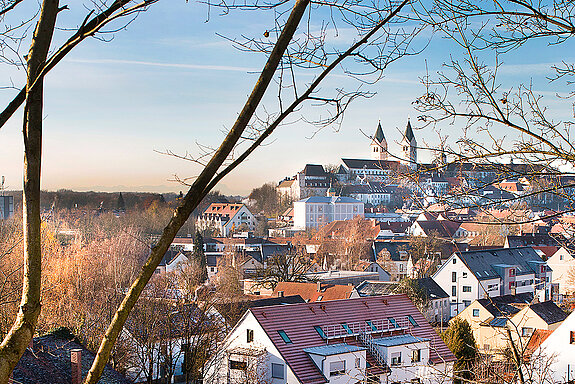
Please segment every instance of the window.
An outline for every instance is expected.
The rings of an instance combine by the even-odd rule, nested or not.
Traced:
[[[456,272],[452,272],[452,282],[456,282],[457,280],[457,274]]]
[[[410,315],[407,316],[409,322],[415,327],[418,327],[419,325],[414,318]]]
[[[515,287],[515,282],[511,281],[510,283],[509,281],[509,289],[511,289]]]
[[[288,344],[292,343],[291,339],[288,336],[285,331],[281,330],[279,330],[278,333],[285,343]]]
[[[377,331],[377,327],[372,323],[373,322],[369,320],[367,322],[366,320],[366,324],[374,331]]]
[[[463,292],[471,292],[471,286],[463,286]]]
[[[420,362],[421,360],[421,350],[419,349],[417,349],[412,351],[412,356],[411,361],[414,362]]]
[[[467,272],[463,272],[462,277],[465,278],[467,277]]]
[[[360,358],[356,358],[355,361],[355,368],[361,368],[361,360]]]
[[[452,261],[453,264],[456,264],[457,259],[455,257]]]
[[[250,329],[247,329],[247,343],[253,342],[254,338],[254,331]]]
[[[478,309],[473,309],[473,317],[479,317],[480,313],[480,310]]]
[[[471,301],[469,300],[463,300],[463,303],[464,307],[468,307],[471,303]]]
[[[322,328],[319,326],[314,326],[314,328],[319,335],[322,339],[327,339],[327,337],[324,332]]]
[[[398,324],[396,320],[394,318],[390,317],[388,318],[389,322],[393,328],[398,328]]]
[[[244,370],[244,372],[247,368],[247,364],[245,361],[241,361],[229,360],[229,368],[231,369],[240,370]]]
[[[345,373],[345,361],[336,361],[330,363],[330,376],[335,376],[344,375]]]
[[[522,335],[523,337],[527,337],[532,335],[534,329],[530,327],[522,327]]]
[[[271,374],[272,378],[284,379],[284,365],[282,364],[272,363],[271,366]]]
[[[575,344],[575,331],[570,331],[570,344]]]
[[[345,331],[349,334],[353,334],[352,330],[350,328],[347,323],[343,323],[341,324]]]
[[[515,276],[515,271],[514,269],[510,269],[509,271],[509,275],[510,277]]]
[[[391,366],[399,366],[401,363],[401,352],[393,352],[395,353],[391,353]]]
[[[322,295],[318,296],[319,297],[315,300],[318,301],[322,301],[323,297],[323,295]]]
[[[452,286],[452,296],[456,296],[457,294],[457,288],[456,286]]]

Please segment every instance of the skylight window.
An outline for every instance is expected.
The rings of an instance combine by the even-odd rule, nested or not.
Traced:
[[[409,321],[414,327],[418,327],[419,325],[416,321],[411,315],[407,315],[407,317]]]
[[[285,343],[288,344],[292,343],[291,339],[288,336],[286,332],[282,330],[278,330],[278,333]]]
[[[327,339],[327,337],[323,330],[320,326],[314,326],[314,328],[319,335],[322,339]]]
[[[353,334],[352,330],[350,328],[347,323],[343,323],[341,324],[342,326],[348,334]]]
[[[389,322],[393,328],[398,328],[398,324],[396,320],[394,318],[390,317],[388,318]]]
[[[373,324],[371,320],[367,320],[369,321],[366,321],[367,325],[374,331],[377,331],[377,327]]]

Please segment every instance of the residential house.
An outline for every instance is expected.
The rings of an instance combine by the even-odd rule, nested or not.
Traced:
[[[451,295],[451,315],[455,316],[475,300],[487,297],[494,297],[528,292],[538,296],[542,302],[551,299],[551,287],[552,271],[532,247],[518,247],[459,252],[455,252],[441,265],[432,277],[445,291]]]
[[[575,364],[573,363],[575,354],[575,313],[571,313],[563,322],[563,323],[548,336],[533,353],[531,358],[533,370],[539,375],[536,378],[537,382],[571,383],[575,377]]]
[[[252,382],[263,381],[273,384],[308,384],[364,382],[379,383],[416,383],[435,384],[451,382],[455,357],[406,295],[385,296],[277,306],[250,309],[228,335],[217,353],[206,367],[204,381],[215,384],[246,382],[250,377]]]
[[[567,248],[561,247],[547,260],[547,264],[553,271],[553,276],[552,283],[558,285],[558,292],[562,295],[568,295],[575,292],[575,258]]]
[[[299,295],[307,302],[338,300],[359,297],[359,295],[352,285],[346,285],[324,284],[320,281],[316,283],[288,282],[279,282],[272,293],[272,297],[280,297],[294,295]]]
[[[558,328],[568,315],[552,301],[540,302],[533,302],[533,296],[530,292],[516,295],[509,295],[480,299],[475,301],[456,317],[467,321],[470,325],[480,353],[499,355],[499,358],[503,357],[506,349],[510,347],[509,331],[515,344],[519,350],[524,350],[535,330],[548,330],[552,331]]]
[[[299,172],[291,179],[285,179],[278,185],[277,189],[279,193],[294,200],[304,199],[311,196],[325,196],[332,183],[332,176],[330,173],[326,172],[322,165],[306,164],[303,170]]]
[[[398,281],[407,276],[408,270],[407,265],[408,267],[409,252],[408,254],[409,245],[409,241],[397,241],[386,240],[382,241],[374,241],[373,245],[374,259],[382,268],[390,274],[390,279],[394,281]]]
[[[245,204],[237,203],[211,203],[206,209],[197,219],[196,224],[200,230],[206,230],[210,229],[214,230],[224,237],[231,235],[234,232],[242,229],[255,230],[256,224],[256,219]]]
[[[338,195],[344,196],[348,196],[363,202],[365,204],[370,204],[375,206],[382,205],[388,205],[401,206],[403,202],[403,190],[396,185],[391,185],[386,182],[373,182],[369,181],[363,184],[348,184],[334,190]]]
[[[325,197],[315,196],[294,202],[294,227],[301,229],[316,229],[336,220],[350,220],[357,216],[364,217],[364,203],[358,200],[347,197]]]

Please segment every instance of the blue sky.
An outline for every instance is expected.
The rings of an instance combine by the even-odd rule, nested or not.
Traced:
[[[211,9],[209,19],[206,6],[192,1],[166,0],[152,7],[107,42],[92,39],[83,43],[47,76],[45,90],[45,116],[42,189],[61,189],[116,191],[136,190],[160,192],[177,191],[185,188],[171,180],[175,174],[182,178],[198,175],[199,165],[157,153],[168,150],[181,154],[199,152],[197,143],[209,146],[217,145],[243,105],[266,59],[264,55],[238,51],[217,33],[234,38],[242,35],[258,37],[274,26],[273,12],[237,12],[221,17],[216,9]],[[361,132],[372,134],[380,119],[392,153],[409,117],[413,117],[412,124],[417,127],[411,102],[424,91],[418,80],[425,72],[426,64],[431,73],[439,70],[443,59],[458,51],[446,40],[436,38],[422,54],[401,60],[387,68],[384,79],[366,89],[378,93],[370,99],[356,101],[349,109],[339,129],[325,128],[311,138],[314,128],[301,121],[279,128],[272,138],[232,174],[225,178],[218,187],[224,193],[246,194],[253,188],[270,181],[276,182],[301,170],[306,163],[337,164],[341,157],[368,157],[369,140]],[[549,64],[573,58],[567,45],[557,48],[548,48],[541,41],[507,56],[502,71],[508,84],[533,77],[540,92],[554,94],[545,81],[537,80],[548,72]],[[6,176],[8,189],[21,189],[22,167],[21,110],[0,131],[0,174]],[[0,85],[24,84],[24,72],[4,65]],[[83,9],[75,2],[68,5],[73,9],[62,13],[61,26],[71,26],[81,21]],[[322,89],[328,93],[336,87],[355,87],[357,83],[338,75],[328,80]],[[338,47],[350,41],[350,31],[342,27],[337,35],[330,29],[329,40]],[[428,129],[416,132],[417,139],[432,144],[438,141],[433,131]],[[569,112],[565,103],[549,100],[553,115]],[[456,139],[460,131],[458,126],[445,125],[441,131]],[[12,89],[0,90],[0,101],[4,106],[15,93]],[[272,90],[266,97],[266,109],[273,112],[277,101]],[[59,31],[55,39],[62,42],[70,32]],[[301,82],[312,78],[312,74],[301,72]],[[312,19],[311,27],[319,26],[320,20]],[[19,12],[25,15],[30,9],[22,7]],[[304,108],[305,115],[317,113]],[[415,43],[422,44],[427,40],[423,37]]]

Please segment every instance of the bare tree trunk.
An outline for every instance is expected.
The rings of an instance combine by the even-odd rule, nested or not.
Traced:
[[[110,356],[113,347],[131,311],[147,283],[179,230],[202,199],[204,190],[234,148],[259,105],[284,53],[296,30],[310,0],[298,0],[295,5],[281,34],[252,92],[232,128],[210,161],[192,185],[171,219],[158,242],[153,248],[149,257],[115,314],[103,338],[92,366],[85,380],[85,384],[97,383]]]
[[[17,317],[11,329],[0,346],[0,383],[7,383],[10,375],[29,343],[33,336],[40,312],[41,306],[40,300],[41,282],[41,232],[40,209],[40,182],[43,108],[43,77],[41,73],[48,54],[59,9],[59,0],[44,0],[30,49],[27,61],[27,86],[24,123],[23,131],[25,152],[24,165],[23,210],[24,252],[24,272],[22,298]]]

